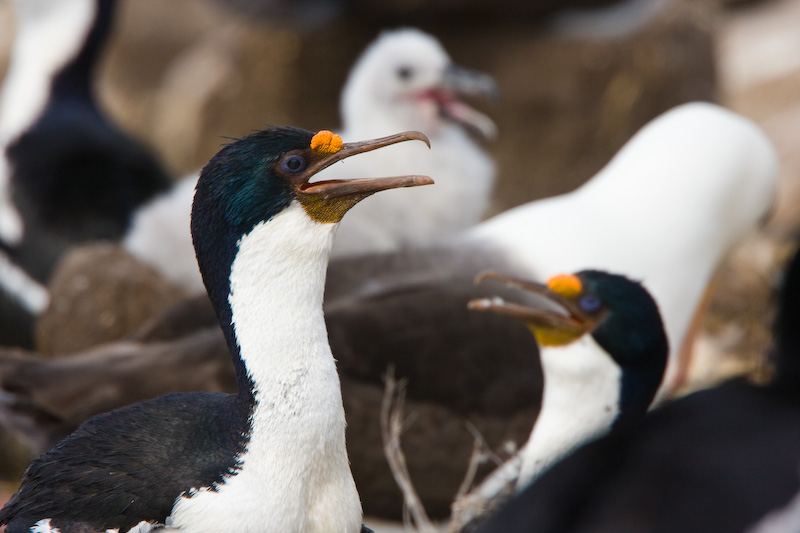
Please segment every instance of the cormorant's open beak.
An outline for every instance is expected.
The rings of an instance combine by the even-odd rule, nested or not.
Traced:
[[[560,346],[568,344],[594,329],[599,321],[597,316],[591,316],[580,309],[577,302],[577,297],[568,297],[553,290],[546,285],[519,279],[491,271],[480,274],[476,279],[476,283],[489,279],[494,279],[542,296],[559,307],[563,312],[558,310],[538,308],[505,301],[499,298],[489,299],[474,299],[469,302],[468,307],[473,310],[489,311],[514,317],[521,320],[533,333],[541,346]]]
[[[341,148],[320,157],[313,157],[303,174],[304,181],[297,188],[297,197],[310,216],[321,222],[338,222],[349,209],[366,197],[379,191],[403,187],[412,187],[434,183],[430,177],[421,175],[411,175],[391,177],[347,179],[308,182],[314,175],[326,167],[351,156],[385,147],[401,142],[412,140],[424,141],[430,148],[430,142],[425,134],[415,131],[409,131],[372,140],[341,144]]]

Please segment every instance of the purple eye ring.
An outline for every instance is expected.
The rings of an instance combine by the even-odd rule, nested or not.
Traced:
[[[303,171],[307,165],[305,158],[297,154],[293,154],[283,159],[280,164],[282,170],[289,173],[295,173]]]
[[[589,312],[589,313],[597,311],[602,305],[601,300],[596,296],[592,294],[586,294],[581,296],[578,302],[579,307],[585,312]]]

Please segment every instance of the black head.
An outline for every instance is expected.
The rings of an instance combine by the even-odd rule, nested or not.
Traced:
[[[514,316],[524,321],[542,346],[557,346],[570,344],[588,333],[622,369],[622,387],[620,399],[620,415],[616,423],[644,414],[657,391],[663,377],[668,357],[668,341],[656,302],[642,285],[623,276],[594,270],[585,270],[572,275],[555,276],[545,284],[532,283],[493,273],[484,274],[481,278],[492,277],[542,295],[562,309],[558,310],[536,308],[494,300],[478,300],[471,303],[472,308],[493,311]]]
[[[192,232],[196,249],[199,255],[217,232],[224,231],[230,233],[229,237],[236,240],[251,230],[258,222],[269,220],[286,208],[294,198],[290,180],[283,179],[280,160],[289,152],[301,150],[310,146],[313,133],[301,129],[287,128],[273,128],[255,133],[227,145],[214,156],[204,168],[198,181],[192,212]],[[281,161],[288,167],[293,160]]]
[[[633,367],[661,368],[662,372],[668,355],[668,342],[661,317],[656,303],[650,294],[642,285],[623,276],[594,270],[586,270],[576,274],[583,284],[585,294],[582,298],[586,301],[588,295],[593,295],[598,298],[600,306],[606,309],[605,315],[592,332],[593,338],[623,367]]]

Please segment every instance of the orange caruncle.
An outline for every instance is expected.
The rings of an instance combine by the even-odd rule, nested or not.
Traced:
[[[323,130],[315,134],[312,139],[310,147],[314,150],[319,152],[322,154],[332,154],[337,152],[343,147],[343,142],[340,136],[327,130]]]

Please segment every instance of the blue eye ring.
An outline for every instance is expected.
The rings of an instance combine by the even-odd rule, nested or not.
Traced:
[[[286,157],[280,162],[280,166],[282,170],[288,173],[297,173],[302,171],[306,168],[307,164],[305,158],[297,154],[293,154]]]
[[[581,296],[578,302],[579,307],[585,312],[591,313],[596,311],[602,307],[602,303],[600,299],[596,296],[592,294],[586,294]]]

